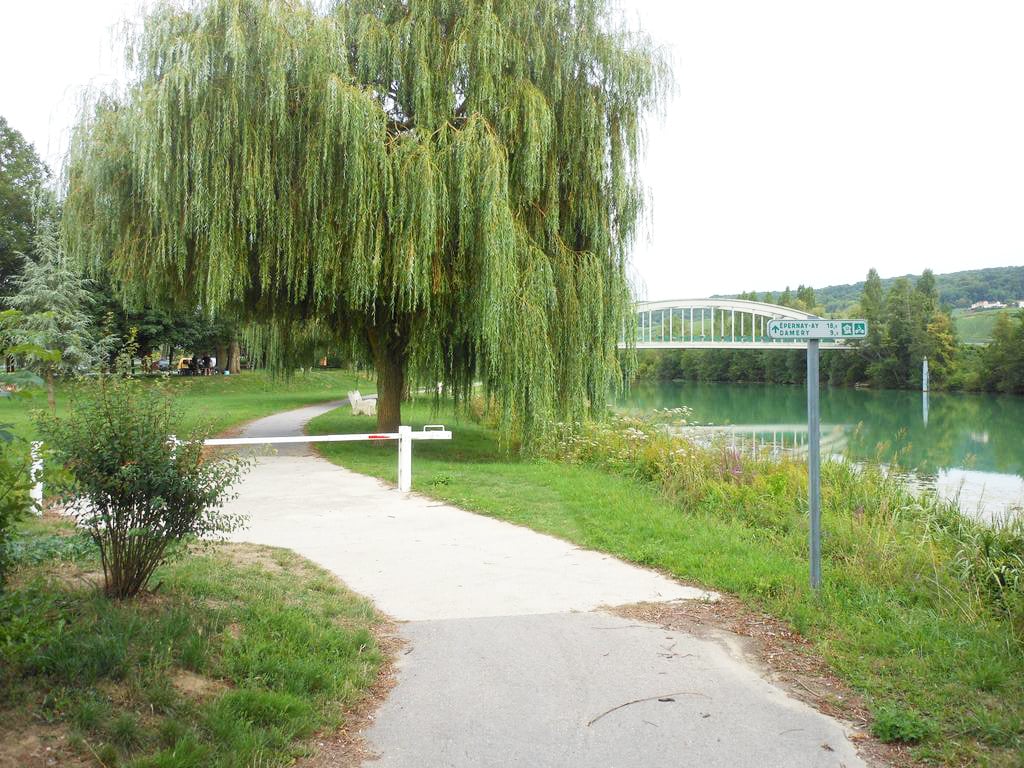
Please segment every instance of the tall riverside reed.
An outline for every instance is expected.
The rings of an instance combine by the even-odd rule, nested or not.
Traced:
[[[985,614],[1004,622],[1018,643],[1024,639],[1024,520],[1017,516],[988,525],[962,515],[955,501],[944,500],[931,491],[915,489],[897,471],[839,461],[825,461],[822,471],[824,550],[826,581],[842,589],[860,580],[903,587],[911,583],[918,599],[969,619]],[[772,539],[780,551],[797,558],[807,556],[807,466],[797,458],[776,458],[739,453],[724,444],[700,445],[669,433],[649,419],[619,418],[603,423],[564,425],[550,433],[540,451],[555,459],[593,465],[655,483],[685,511],[738,521]],[[802,583],[784,586],[800,590]]]

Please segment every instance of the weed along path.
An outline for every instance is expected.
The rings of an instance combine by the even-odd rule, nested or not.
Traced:
[[[406,643],[397,660],[397,683],[363,735],[376,759],[365,764],[382,768],[615,767],[833,768],[863,766],[843,724],[784,694],[728,643],[613,615],[604,606],[709,599],[707,594],[649,571],[532,531],[398,490],[320,459],[305,445],[277,455],[260,457],[229,507],[250,515],[250,527],[235,534],[237,540],[287,547],[327,568],[398,621]],[[332,406],[323,404],[253,421],[243,436],[301,435],[305,422]]]

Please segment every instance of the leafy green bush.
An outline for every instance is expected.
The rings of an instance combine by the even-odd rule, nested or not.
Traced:
[[[177,422],[174,401],[162,386],[146,385],[130,377],[104,376],[82,383],[67,416],[59,417],[51,413],[37,415],[40,431],[56,459],[63,464],[66,476],[56,485],[67,508],[99,547],[107,596],[120,598],[134,596],[145,587],[155,568],[170,557],[172,544],[189,537],[208,537],[235,529],[242,519],[222,512],[232,484],[239,479],[246,461],[236,456],[204,456],[202,433],[192,434],[177,442],[171,439],[172,425]]]

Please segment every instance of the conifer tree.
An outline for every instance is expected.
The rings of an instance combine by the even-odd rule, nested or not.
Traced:
[[[550,417],[574,419],[603,409],[610,386],[622,378],[615,346],[632,314],[625,264],[643,200],[637,169],[644,115],[661,104],[669,75],[665,60],[645,35],[622,26],[609,0],[345,0],[325,14],[303,0],[205,0],[188,10],[163,2],[150,12],[128,50],[135,69],[125,95],[104,97],[86,114],[74,134],[65,217],[69,242],[78,256],[110,272],[130,297],[194,298],[209,313],[255,323],[253,338],[271,364],[284,368],[328,343],[374,365],[378,378],[378,429],[393,430],[399,422],[400,399],[412,380],[437,383],[461,399],[478,380],[496,400],[507,433]]]
[[[39,374],[45,380],[50,410],[55,406],[55,377],[83,372],[98,363],[108,351],[113,340],[102,336],[94,321],[91,311],[94,297],[85,278],[69,265],[60,245],[59,228],[53,202],[42,197],[36,203],[32,253],[26,257],[22,273],[14,279],[15,292],[7,302],[19,314],[13,332],[15,342],[23,345],[23,351],[16,356],[23,365]]]

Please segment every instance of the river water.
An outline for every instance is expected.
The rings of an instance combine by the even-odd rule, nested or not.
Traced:
[[[957,498],[964,513],[986,520],[1019,513],[1024,505],[1024,398],[983,394],[931,393],[823,388],[821,394],[822,451],[855,461],[898,465],[911,472],[918,483],[934,488],[946,498]],[[650,413],[654,408],[691,407],[692,435],[712,435],[743,448],[751,445],[800,452],[806,444],[806,392],[802,386],[729,384],[686,382],[636,382],[620,406],[625,412]]]

